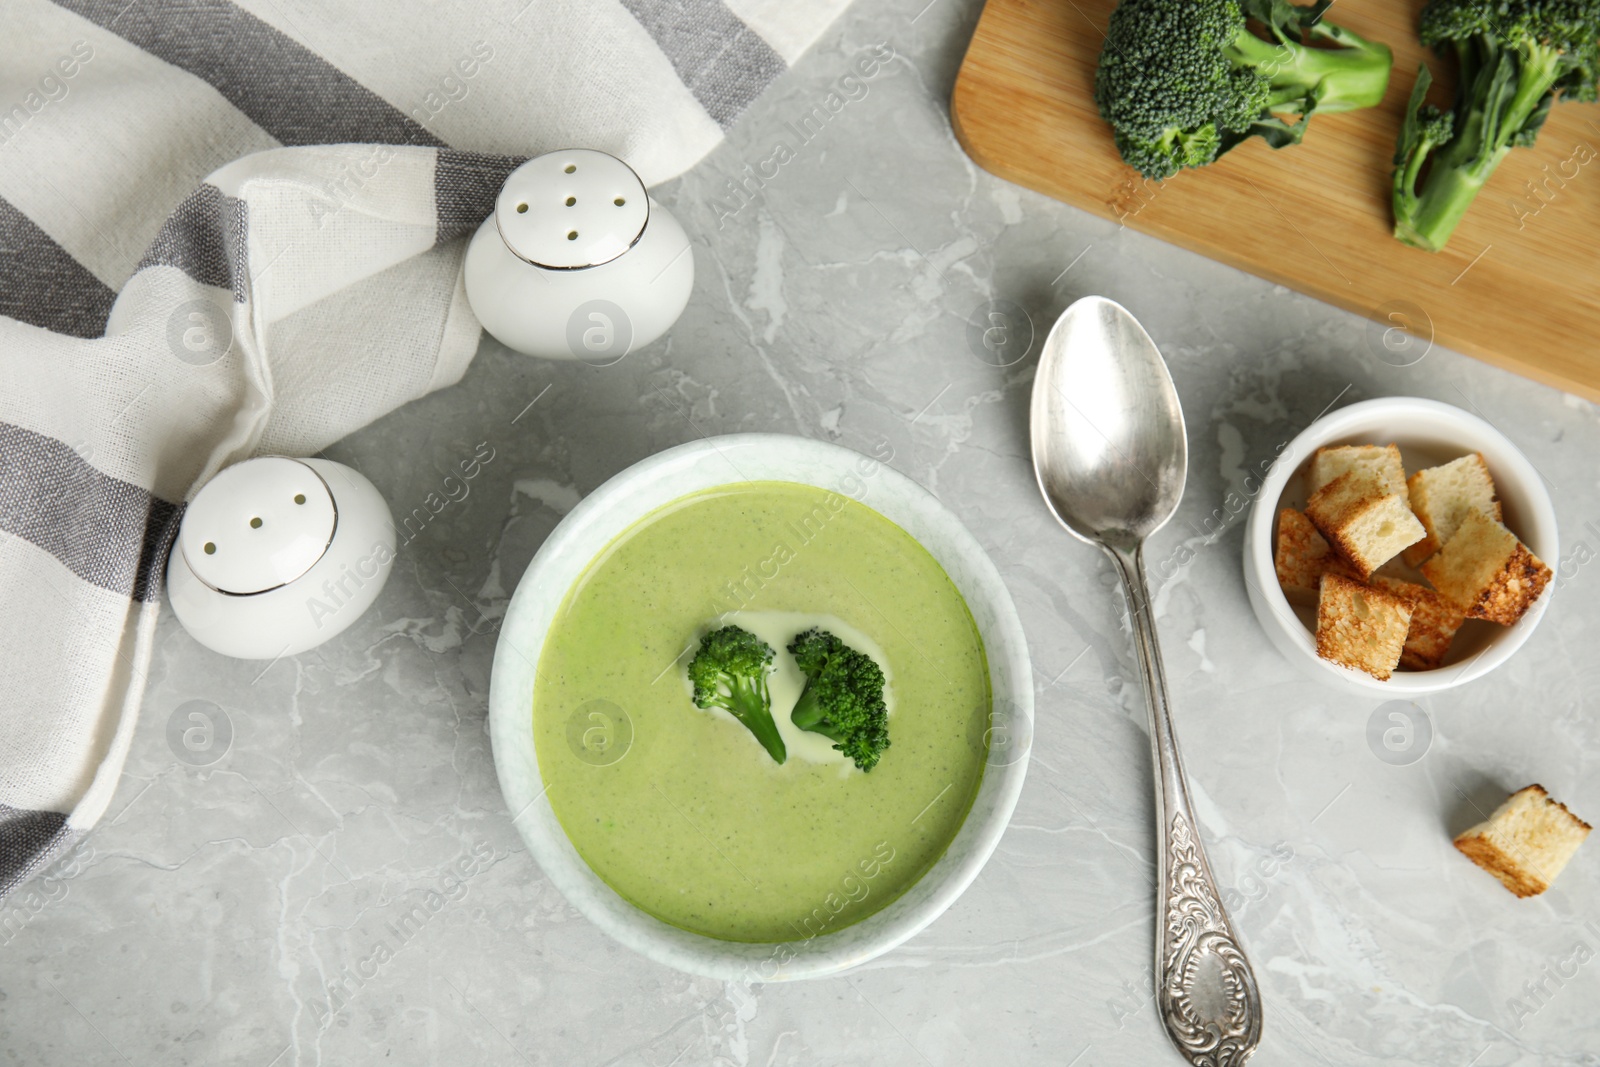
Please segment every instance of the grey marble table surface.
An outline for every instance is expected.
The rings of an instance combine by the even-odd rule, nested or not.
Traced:
[[[1600,565],[1600,412],[1591,404],[1438,348],[1401,367],[1366,321],[1007,184],[972,165],[952,138],[946,103],[980,5],[959,0],[858,0],[804,60],[761,98],[712,157],[656,192],[694,236],[698,275],[691,305],[668,337],[607,368],[535,362],[486,339],[464,382],[393,413],[327,452],[371,477],[399,516],[443,496],[443,476],[485,443],[494,457],[409,539],[375,608],[328,646],[266,667],[212,655],[164,615],[142,719],[110,814],[78,850],[0,908],[0,1065],[667,1064],[1174,1064],[1152,996],[1154,835],[1146,716],[1110,565],[1056,528],[1038,497],[1027,453],[1026,414],[1037,348],[1008,365],[977,342],[989,302],[1013,302],[1043,330],[1077,296],[1107,294],[1140,316],[1168,359],[1187,414],[1192,464],[1186,498],[1151,550],[1193,557],[1157,591],[1159,624],[1201,827],[1265,996],[1266,1034],[1254,1064],[1600,1065],[1600,846],[1590,843],[1544,896],[1521,902],[1455,852],[1449,839],[1513,789],[1537,781],[1591,822],[1600,817]],[[523,567],[564,512],[633,461],[703,434],[782,431],[892,452],[891,462],[957,511],[995,560],[1022,614],[1035,669],[1038,720],[1029,776],[1011,826],[979,879],[943,917],[904,946],[842,978],[781,986],[726,984],[676,973],[622,949],[570,907],[527,854],[500,799],[485,723],[497,624]],[[1482,681],[1418,702],[1432,737],[1403,763],[1379,758],[1367,735],[1377,703],[1308,680],[1268,645],[1248,605],[1239,563],[1248,474],[1327,407],[1406,393],[1477,410],[1522,449],[1549,483],[1562,527],[1558,590],[1540,628],[1517,657]],[[169,721],[190,701],[209,702],[232,724],[226,753],[204,768],[181,762],[167,742]],[[897,56],[807,140],[794,124],[832,91],[856,54],[882,42]],[[385,929],[465,855],[474,873],[423,928],[376,959]]]

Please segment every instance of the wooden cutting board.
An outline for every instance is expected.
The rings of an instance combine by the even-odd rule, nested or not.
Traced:
[[[1512,151],[1443,252],[1435,254],[1403,246],[1391,236],[1389,193],[1393,149],[1417,68],[1426,55],[1413,29],[1424,0],[1341,0],[1329,17],[1352,30],[1390,45],[1395,54],[1394,75],[1382,106],[1362,112],[1316,116],[1302,145],[1274,151],[1255,138],[1208,167],[1183,173],[1163,183],[1148,182],[1121,161],[1092,99],[1095,68],[1114,0],[988,0],[954,88],[951,119],[958,139],[975,162],[1001,177],[1376,320],[1567,390],[1600,401],[1600,105],[1563,104],[1554,109],[1535,148]],[[1427,348],[1377,326],[1366,331],[1374,357],[1403,366]],[[1448,66],[1428,52],[1440,103],[1448,102],[1452,82]]]

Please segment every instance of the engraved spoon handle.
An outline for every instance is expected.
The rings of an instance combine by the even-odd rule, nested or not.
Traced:
[[[1158,881],[1156,963],[1157,1001],[1165,1029],[1177,1049],[1193,1067],[1238,1067],[1246,1062],[1259,1044],[1262,1021],[1261,999],[1255,977],[1223,906],[1196,828],[1183,767],[1169,711],[1169,699],[1145,574],[1143,542],[1129,548],[1105,545],[1119,569],[1127,599],[1150,717],[1160,860]]]

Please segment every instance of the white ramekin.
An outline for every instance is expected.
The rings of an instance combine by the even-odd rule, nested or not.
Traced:
[[[1316,655],[1312,612],[1291,606],[1277,581],[1274,560],[1276,518],[1282,506],[1304,506],[1301,479],[1305,464],[1319,446],[1396,443],[1410,460],[1442,463],[1472,451],[1483,454],[1503,506],[1505,524],[1553,571],[1558,564],[1559,547],[1555,511],[1540,474],[1511,442],[1482,418],[1441,402],[1422,398],[1392,397],[1356,403],[1320,418],[1290,442],[1268,473],[1256,497],[1244,531],[1244,571],[1250,603],[1269,639],[1286,657],[1316,677],[1368,695],[1406,696],[1441,691],[1481,677],[1508,659],[1525,642],[1538,623],[1554,590],[1554,581],[1516,624],[1507,628],[1474,622],[1459,634],[1444,665],[1432,671],[1396,671],[1387,682],[1323,659]]]

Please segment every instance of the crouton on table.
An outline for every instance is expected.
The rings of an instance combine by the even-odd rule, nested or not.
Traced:
[[[1520,898],[1544,893],[1589,834],[1591,827],[1549,796],[1543,787],[1535,783],[1511,795],[1489,818],[1455,837],[1454,846]]]

